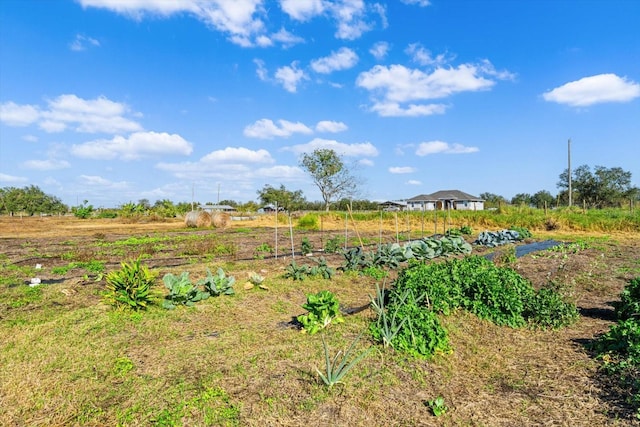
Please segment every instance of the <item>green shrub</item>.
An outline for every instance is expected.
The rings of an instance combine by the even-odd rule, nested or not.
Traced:
[[[637,316],[640,312],[640,277],[628,281],[629,282],[623,290],[620,296],[621,300],[613,303],[618,318],[622,320],[628,319]]]
[[[303,255],[311,254],[313,251],[313,246],[309,240],[308,237],[304,237],[301,242],[301,251]]]
[[[152,273],[146,266],[140,264],[140,258],[130,264],[123,262],[120,270],[108,273],[106,277],[106,286],[107,290],[104,295],[108,303],[120,308],[129,308],[133,310],[145,309],[150,305],[156,302],[157,296],[152,288],[156,279],[156,274]]]
[[[318,230],[319,228],[318,222],[318,218],[316,214],[305,214],[305,215],[301,217],[298,221],[298,228],[304,229],[307,230]]]
[[[344,237],[340,236],[336,236],[327,240],[324,247],[324,251],[327,253],[335,253],[339,252],[342,248],[344,244],[345,240]]]
[[[567,326],[575,322],[580,316],[575,304],[566,301],[559,292],[551,288],[541,288],[538,292],[527,301],[524,314],[525,318],[527,318],[532,326],[547,329],[556,329]]]
[[[222,268],[218,268],[215,277],[211,272],[207,267],[207,277],[196,282],[198,286],[203,286],[206,293],[210,296],[214,297],[222,295],[234,295],[235,293],[233,286],[235,282],[235,277],[231,276],[227,276]]]

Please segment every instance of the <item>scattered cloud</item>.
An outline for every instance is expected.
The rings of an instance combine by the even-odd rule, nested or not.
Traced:
[[[263,60],[258,59],[254,59],[253,61],[256,65],[256,73],[258,77],[261,81],[267,81],[268,79],[268,72],[265,66],[265,64]]]
[[[69,44],[69,48],[74,51],[81,52],[79,51],[84,51],[89,47],[100,47],[100,42],[96,39],[80,34],[76,34],[75,39]]]
[[[315,129],[319,132],[336,133],[342,132],[347,130],[348,126],[342,122],[330,121],[319,121],[316,125]]]
[[[353,40],[358,39],[364,33],[373,29],[373,24],[368,19],[366,7],[364,0],[338,0],[329,7],[333,17],[336,21],[337,29],[335,35],[337,39]]]
[[[29,181],[29,179],[25,177],[21,177],[5,174],[0,172],[0,182],[9,183],[25,183]]]
[[[627,102],[640,97],[640,84],[630,80],[625,77],[620,77],[614,74],[601,74],[582,78],[578,80],[567,83],[543,94],[543,98],[547,101],[561,104],[565,104],[574,107],[584,107],[600,103],[617,102]]]
[[[309,0],[305,1],[297,0],[280,0],[280,6],[285,13],[295,20],[300,21],[307,21],[323,13],[325,9],[324,0]]]
[[[272,39],[280,43],[283,47],[287,48],[292,46],[298,44],[304,43],[304,39],[289,32],[286,29],[282,28],[279,31],[271,35],[271,39]]]
[[[74,156],[85,158],[107,160],[118,158],[124,160],[134,160],[153,155],[173,154],[184,155],[189,155],[192,151],[192,145],[177,134],[173,134],[153,132],[135,132],[127,137],[117,136],[111,139],[101,139],[79,144],[72,145],[71,152]]]
[[[36,142],[38,141],[38,137],[35,136],[30,134],[28,134],[23,136],[22,135],[22,140],[29,142]]]
[[[445,54],[440,54],[433,58],[431,51],[425,48],[419,43],[414,43],[409,45],[405,50],[405,53],[411,57],[413,61],[423,66],[441,66],[446,64],[452,61],[454,57],[449,57]]]
[[[264,36],[266,29],[263,20],[266,14],[262,0],[204,0],[141,0],[133,1],[111,0],[77,0],[84,8],[91,7],[107,9],[139,21],[147,15],[166,17],[181,13],[187,13],[195,17],[211,27],[227,35],[228,39],[233,43],[243,47],[249,47],[258,45],[257,41],[259,37]]]
[[[409,180],[404,184],[411,185],[422,185],[422,182],[418,180]]]
[[[258,169],[255,165],[266,164],[273,164],[275,161],[268,151],[264,149],[253,150],[243,147],[227,147],[223,149],[212,151],[198,160],[174,163],[162,162],[156,165],[157,168],[171,173],[177,178],[184,179],[218,179],[222,181],[234,180],[235,184],[242,185],[237,181],[248,182],[255,176]]]
[[[334,71],[348,69],[356,65],[359,59],[356,53],[351,49],[343,47],[336,52],[332,52],[331,55],[311,61],[311,67],[316,73],[328,74]]]
[[[512,74],[505,72],[498,73],[490,63],[484,61],[478,64],[463,64],[456,67],[438,67],[430,72],[408,68],[402,65],[377,65],[367,71],[360,73],[356,81],[356,85],[370,91],[373,104],[371,110],[382,116],[414,116],[434,114],[444,112],[445,107],[440,104],[421,105],[414,102],[450,97],[456,93],[488,90],[496,84],[496,79],[502,79],[513,78]],[[410,102],[408,108],[402,105]]]
[[[393,174],[407,174],[416,172],[417,169],[413,167],[407,167],[409,166],[405,167],[389,167],[389,172]]]
[[[387,55],[390,49],[390,44],[387,42],[381,41],[383,42],[378,42],[373,45],[368,52],[378,60],[380,60],[384,59]]]
[[[297,88],[301,81],[309,79],[305,72],[298,68],[298,61],[293,61],[290,66],[285,66],[278,69],[275,74],[275,78],[288,92],[295,93],[297,92]]]
[[[4,103],[0,105],[0,120],[11,126],[26,126],[36,123],[44,131],[50,133],[66,131],[70,126],[75,132],[88,133],[117,133],[138,131],[143,128],[140,124],[125,116],[130,113],[129,107],[125,104],[112,101],[103,96],[93,99],[84,99],[72,94],[65,94],[47,102],[47,109],[32,105],[19,105],[11,101]]]
[[[115,182],[104,178],[100,176],[88,175],[80,175],[79,179],[83,187],[87,186],[92,187],[100,187],[104,189],[120,190],[127,189],[130,185],[125,181]]]
[[[37,121],[40,117],[40,113],[37,107],[32,105],[19,105],[11,101],[0,104],[0,122],[4,123],[10,126],[27,126]]]
[[[363,158],[358,161],[358,165],[369,167],[373,167],[375,164],[373,160],[367,158]]]
[[[425,7],[431,5],[430,0],[401,0],[401,2],[410,5],[416,5],[421,7]]]
[[[451,144],[441,141],[431,141],[420,143],[417,148],[415,154],[419,156],[425,156],[433,154],[464,154],[477,152],[480,150],[476,147],[468,147],[458,143]]]
[[[368,142],[364,143],[347,144],[332,140],[316,138],[308,143],[283,148],[283,150],[292,152],[298,154],[308,153],[320,148],[333,149],[337,154],[352,157],[374,157],[378,155],[378,150],[374,145]]]
[[[23,166],[28,169],[44,171],[51,170],[56,170],[69,168],[71,166],[69,162],[65,160],[50,159],[46,160],[30,160],[23,163]]]
[[[260,119],[254,123],[245,127],[243,134],[248,137],[263,139],[272,139],[275,137],[289,137],[295,133],[310,134],[314,131],[300,122],[292,122],[285,120],[278,120],[278,124],[275,124],[271,119]]]

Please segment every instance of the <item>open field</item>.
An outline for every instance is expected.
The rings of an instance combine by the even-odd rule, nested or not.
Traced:
[[[563,223],[558,230],[531,227],[535,240],[580,241],[573,249],[534,253],[518,259],[511,266],[538,287],[552,281],[569,289],[580,310],[580,320],[567,328],[549,331],[500,327],[461,311],[441,319],[450,336],[453,351],[424,361],[372,343],[366,331],[374,315],[371,309],[357,310],[324,333],[333,354],[364,332],[357,349],[375,348],[348,374],[343,383],[329,390],[319,381],[315,367],[322,369],[324,358],[321,336],[300,333],[291,320],[302,313],[306,295],[324,289],[332,291],[345,309],[365,307],[375,289],[375,278],[340,271],[330,280],[315,278],[300,282],[281,278],[291,259],[291,238],[286,217],[281,218],[276,243],[273,217],[234,222],[228,229],[186,229],[181,221],[138,223],[115,220],[79,220],[72,218],[0,218],[0,223],[0,425],[17,426],[95,425],[380,426],[523,426],[564,425],[569,426],[640,425],[620,390],[603,376],[586,345],[614,323],[612,304],[629,279],[640,276],[640,234],[633,221],[611,229],[605,219],[596,229]],[[109,272],[138,257],[157,274],[159,291],[163,274],[188,272],[194,281],[219,267],[236,278],[236,295],[210,298],[194,306],[167,310],[157,306],[137,313],[112,310],[102,299],[105,283],[96,265]],[[369,245],[432,234],[435,224],[394,215],[357,221],[357,230],[341,216],[323,218],[318,231],[293,230],[296,251],[305,236],[317,249],[346,231],[348,245]],[[507,228],[513,219],[497,221],[487,215],[473,230]],[[441,395],[450,410],[438,417],[433,416],[427,402]],[[265,275],[265,289],[243,289],[251,271]],[[339,267],[343,256],[326,254],[329,266]],[[41,278],[43,285],[34,288],[27,285],[32,277]],[[452,227],[471,222],[453,217]],[[474,254],[492,251],[474,247]],[[296,262],[309,262],[298,254]]]

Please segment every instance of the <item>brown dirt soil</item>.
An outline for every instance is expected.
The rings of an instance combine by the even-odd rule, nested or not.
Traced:
[[[612,304],[629,279],[640,276],[640,236],[623,235],[611,237],[599,235],[588,248],[571,253],[556,252],[532,253],[510,265],[539,288],[551,281],[565,286],[571,293],[581,313],[578,323],[553,332],[499,327],[462,312],[443,319],[455,351],[428,361],[398,357],[398,365],[389,366],[382,351],[360,363],[364,378],[342,391],[311,401],[310,394],[317,393],[317,386],[310,385],[308,356],[297,354],[294,349],[282,348],[282,340],[295,331],[274,326],[288,320],[290,316],[269,311],[276,303],[299,310],[305,292],[294,287],[277,295],[247,293],[235,306],[234,318],[225,319],[238,334],[265,334],[264,350],[249,350],[269,367],[259,368],[247,360],[236,361],[245,373],[241,382],[222,384],[235,401],[241,402],[240,425],[279,426],[321,425],[325,426],[382,425],[556,426],[640,425],[619,389],[602,375],[586,345],[614,323]],[[226,229],[187,230],[181,220],[131,224],[116,220],[78,220],[74,218],[1,218],[0,223],[0,246],[4,264],[25,265],[46,264],[48,268],[67,265],[70,259],[77,261],[104,260],[109,270],[141,253],[152,253],[146,264],[162,273],[183,270],[212,258],[237,263],[241,272],[262,271],[277,275],[290,260],[291,244],[286,225],[279,230],[277,260],[269,253],[264,260],[255,249],[264,242],[275,247],[275,230],[266,219],[233,223]],[[330,284],[345,305],[354,307],[366,304],[374,280],[359,279],[357,288],[345,274]],[[185,236],[185,240],[168,248],[148,243],[126,246],[118,253],[102,253],[96,243],[122,241],[133,236]],[[65,295],[80,294],[84,286],[98,287],[73,270],[63,277],[43,272],[42,282],[58,286]],[[163,376],[162,359],[132,344],[128,355],[150,379]],[[323,246],[329,238],[344,234],[344,224],[323,224],[323,232],[295,232],[296,249],[302,237],[307,237],[317,249]],[[202,318],[189,319],[190,331],[180,338],[182,343],[196,336],[219,337],[207,327],[207,308],[199,308]],[[444,397],[450,411],[439,419],[431,415],[426,402],[439,394]],[[378,224],[360,225],[360,237],[373,246],[381,236]],[[68,309],[97,303],[95,292],[84,300],[67,299]],[[546,232],[535,239],[575,240],[576,236],[559,236]],[[395,235],[392,223],[382,233],[382,241],[394,241]],[[338,266],[342,257],[328,254],[329,265]],[[256,306],[272,314],[255,318]],[[217,345],[226,346],[226,334],[222,331]],[[0,306],[0,323],[7,314],[7,308]],[[235,249],[229,253],[221,253],[221,244]],[[358,241],[354,230],[350,230],[350,243]],[[186,236],[201,235],[203,240],[186,240]],[[490,250],[474,248],[474,253],[486,253]],[[0,406],[8,403],[0,392]],[[366,311],[355,316],[371,316]]]

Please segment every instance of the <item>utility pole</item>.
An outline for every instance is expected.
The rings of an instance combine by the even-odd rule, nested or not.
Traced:
[[[572,181],[571,160],[571,140],[569,137],[568,144],[568,193],[569,191],[568,206],[571,207],[572,205]]]

